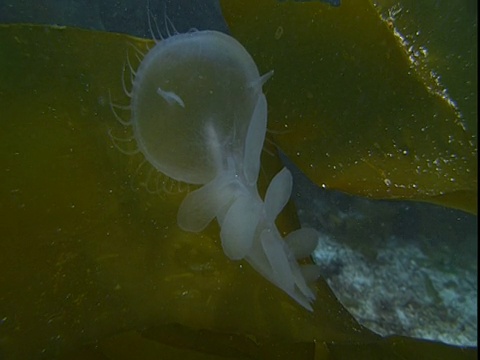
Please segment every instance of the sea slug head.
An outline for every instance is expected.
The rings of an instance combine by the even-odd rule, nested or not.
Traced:
[[[187,33],[175,35],[157,43],[146,55],[139,67],[134,78],[131,104],[133,131],[140,150],[154,167],[171,178],[193,184],[206,184],[217,176],[218,172],[229,168],[229,159],[234,158],[237,173],[243,166],[244,154],[249,126],[262,93],[261,88],[263,81],[253,60],[243,46],[230,36],[214,31],[195,31]],[[255,141],[263,143],[265,128],[262,132]]]

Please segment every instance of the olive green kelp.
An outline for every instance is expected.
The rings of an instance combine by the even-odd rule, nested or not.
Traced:
[[[434,359],[474,359],[478,351],[395,337],[383,339],[360,326],[338,302],[322,280],[316,283],[317,300],[313,312],[308,312],[242,262],[232,262],[224,256],[218,237],[218,226],[212,224],[200,234],[181,232],[176,223],[176,214],[184,193],[177,186],[140,167],[142,158],[124,155],[113,145],[108,133],[110,129],[119,138],[123,133],[109,106],[109,93],[116,103],[127,103],[120,80],[127,52],[135,59],[135,48],[145,50],[149,42],[122,35],[47,26],[0,25],[0,221],[0,359],[53,358],[76,359],[315,359],[374,359]],[[278,170],[277,158],[266,153],[262,161],[267,179]],[[279,227],[286,231],[295,226],[295,213],[286,211]],[[166,185],[174,193],[167,194],[156,190]],[[134,188],[151,180],[153,185]]]
[[[388,9],[389,0],[376,1],[386,7],[381,9],[383,20],[369,0],[345,1],[337,8],[317,2],[279,2],[275,0],[222,0],[222,11],[233,34],[250,52],[262,73],[273,69],[275,74],[265,87],[269,105],[269,126],[271,138],[314,182],[321,186],[371,198],[408,199],[427,201],[476,213],[477,203],[477,131],[476,94],[477,88],[476,43],[476,21],[464,3],[444,2],[444,16],[428,17],[428,5],[432,8],[442,6],[439,2],[414,2],[417,18],[428,18],[430,26],[411,36],[402,36],[393,25],[398,20],[403,29],[413,31],[408,19],[408,8],[402,12],[402,2],[395,1],[393,7]],[[443,28],[433,27],[434,21],[443,24]]]

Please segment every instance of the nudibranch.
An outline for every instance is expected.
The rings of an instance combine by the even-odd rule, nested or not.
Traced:
[[[264,200],[259,195],[257,184],[260,168],[260,158],[266,133],[267,119],[267,102],[261,88],[273,72],[261,76],[252,58],[242,45],[232,37],[216,31],[192,31],[184,34],[176,34],[160,41],[147,53],[132,76],[133,82],[130,97],[131,124],[138,147],[150,164],[165,175],[179,181],[203,186],[187,194],[178,211],[178,226],[185,231],[200,232],[214,219],[218,221],[222,246],[226,256],[233,260],[245,259],[253,268],[308,310],[312,310],[311,302],[316,298],[308,284],[318,277],[318,268],[314,265],[299,265],[297,259],[308,257],[317,245],[317,233],[312,229],[299,229],[283,238],[275,224],[276,218],[290,198],[292,187],[292,175],[286,167],[274,177],[268,187]]]

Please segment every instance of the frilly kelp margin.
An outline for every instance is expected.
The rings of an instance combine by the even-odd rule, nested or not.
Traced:
[[[222,0],[222,10],[232,33],[251,53],[262,73],[274,69],[274,76],[265,86],[269,107],[269,126],[271,138],[318,186],[376,199],[404,199],[424,201],[464,210],[473,213],[477,213],[477,150],[476,75],[476,27],[464,27],[453,33],[462,38],[462,46],[448,35],[449,43],[441,49],[428,42],[428,37],[442,38],[439,27],[424,29],[421,38],[430,49],[415,45],[412,39],[403,38],[394,26],[402,5],[398,3],[389,11],[381,9],[385,15],[380,15],[369,0],[344,1],[340,7],[332,7],[318,2]],[[448,14],[433,19],[446,22],[442,30],[464,20],[450,21],[453,16],[463,16],[456,5],[457,10],[447,9]],[[441,74],[435,74],[429,66],[439,63]],[[449,89],[445,88],[440,75],[444,75]],[[410,15],[405,10],[402,22]],[[437,59],[447,53],[450,57]],[[457,52],[449,52],[449,46]]]
[[[123,359],[127,358],[200,359],[269,359],[335,359],[368,358],[415,359],[419,351],[439,359],[474,359],[478,351],[401,338],[382,338],[361,327],[339,303],[323,280],[316,284],[317,298],[313,314],[305,310],[243,263],[230,261],[224,256],[218,237],[218,227],[213,225],[200,234],[185,233],[176,226],[176,213],[184,194],[158,195],[141,189],[137,191],[130,185],[140,160],[122,153],[112,145],[107,131],[118,124],[109,106],[109,93],[118,103],[124,95],[120,80],[127,53],[134,46],[141,50],[151,43],[123,35],[39,25],[1,25],[0,30],[0,107],[1,114],[0,157],[3,172],[0,181],[1,250],[0,255],[0,358]],[[262,161],[267,177],[279,170],[278,158],[266,154]],[[279,226],[286,230],[295,226],[295,216],[292,210],[284,214]]]

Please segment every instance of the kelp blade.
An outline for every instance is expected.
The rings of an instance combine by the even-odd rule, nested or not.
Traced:
[[[275,0],[222,0],[222,10],[233,35],[240,40],[251,54],[262,72],[274,70],[274,75],[265,86],[269,107],[269,126],[271,138],[314,182],[321,186],[371,198],[421,200],[477,213],[477,130],[476,95],[464,99],[465,91],[453,93],[462,100],[457,103],[441,91],[435,77],[416,65],[387,20],[383,21],[369,0],[343,1],[340,7],[333,7],[317,2],[279,2]],[[456,84],[448,83],[456,89],[468,84],[467,92],[476,92],[476,59],[474,54],[469,68],[456,71]],[[468,34],[457,34],[468,38],[461,50],[470,54],[476,46],[475,26],[471,27]]]

